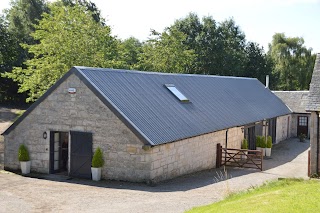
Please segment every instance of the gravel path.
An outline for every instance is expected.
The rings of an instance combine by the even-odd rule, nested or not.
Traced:
[[[222,169],[215,169],[194,174],[178,178],[165,182],[153,187],[144,184],[110,181],[104,181],[97,183],[87,180],[68,180],[64,177],[55,175],[48,176],[44,175],[39,178],[30,178],[11,173],[0,171],[0,212],[114,212],[183,212],[195,206],[204,205],[220,200],[231,192],[248,189],[254,186],[260,185],[266,181],[276,179],[280,177],[296,177],[307,178],[307,151],[309,147],[309,140],[305,143],[298,142],[298,139],[290,139],[274,146],[273,150],[272,157],[264,160],[264,172],[251,169],[236,169],[228,168],[227,173],[228,179],[225,180]]]

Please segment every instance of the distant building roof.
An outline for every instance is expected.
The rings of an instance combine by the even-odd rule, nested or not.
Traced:
[[[273,91],[273,93],[279,97],[294,113],[306,113],[306,111],[305,109],[308,102],[308,95],[309,91]]]
[[[147,144],[154,145],[158,145],[229,128],[243,125],[291,113],[285,104],[260,82],[256,79],[246,78],[216,76],[187,74],[176,74],[107,69],[82,67],[74,67],[61,79],[42,97],[34,104],[38,104],[69,76],[73,73],[77,75],[134,133]],[[3,134],[8,134],[9,131],[23,119],[21,117]],[[31,106],[31,110],[37,106]],[[27,116],[28,112],[23,116]]]
[[[306,109],[308,111],[320,111],[320,53],[318,53],[316,58],[314,68],[310,85],[308,100],[309,99]]]

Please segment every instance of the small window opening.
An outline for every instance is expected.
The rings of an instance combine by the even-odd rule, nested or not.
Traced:
[[[176,85],[170,84],[165,84],[165,85],[170,92],[174,95],[182,102],[189,102],[189,99],[180,92],[175,86]]]

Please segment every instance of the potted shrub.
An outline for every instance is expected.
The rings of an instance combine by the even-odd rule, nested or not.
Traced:
[[[23,144],[21,144],[18,151],[18,159],[20,162],[21,170],[22,174],[29,174],[30,172],[31,163],[30,160],[29,153],[26,146]]]
[[[248,143],[247,139],[244,138],[242,141],[241,148],[242,149],[248,150]],[[248,154],[248,151],[243,151],[244,154],[247,154],[245,155],[241,155],[242,160],[243,159],[246,159],[248,157],[246,155]]]
[[[92,170],[92,180],[97,181],[99,181],[101,178],[101,168],[102,168],[104,164],[103,153],[99,146],[95,152],[93,156],[92,163],[91,172]]]
[[[267,145],[266,138],[265,136],[261,136],[261,142],[260,140],[262,151],[263,156],[267,155],[266,154],[266,149]]]
[[[267,137],[266,152],[266,156],[270,157],[271,155],[272,141],[272,137],[270,136]]]
[[[261,136],[256,136],[256,150],[261,150],[259,151],[264,152],[262,151],[261,142]]]
[[[306,135],[302,133],[299,135],[300,142],[304,142],[306,138]]]

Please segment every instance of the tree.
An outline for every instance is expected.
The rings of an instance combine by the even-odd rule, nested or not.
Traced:
[[[197,56],[194,66],[194,73],[222,75],[241,75],[244,71],[245,45],[246,44],[245,35],[235,23],[233,19],[226,20],[218,24],[211,16],[203,17],[201,22],[197,14],[190,13],[187,17],[178,20],[169,28],[175,29],[185,34],[187,37],[184,43],[188,49],[194,50]]]
[[[140,54],[138,67],[142,70],[156,71],[161,72],[184,73],[189,73],[192,71],[191,68],[195,60],[196,56],[193,50],[191,50],[185,45],[183,43],[187,37],[183,33],[176,30],[167,28],[163,33],[159,33],[155,31],[152,32],[152,36],[143,47],[143,52]]]
[[[245,48],[246,55],[244,71],[240,76],[256,78],[262,82],[266,81],[265,80],[266,75],[269,75],[271,78],[272,70],[272,66],[271,62],[268,58],[263,49],[256,43],[252,42],[248,42]]]
[[[308,89],[312,74],[315,59],[315,55],[311,53],[312,49],[304,47],[304,42],[303,38],[297,37],[286,37],[284,33],[276,33],[273,37],[272,42],[269,46],[269,54],[273,61],[274,65],[273,75],[278,76],[279,80],[276,89],[285,90],[301,90]]]
[[[142,43],[137,39],[133,37],[129,37],[131,38],[125,39],[125,40],[120,42],[120,48],[119,53],[120,51],[121,62],[122,60],[124,64],[123,64],[122,68],[130,69],[134,69],[136,68],[139,61],[139,56],[142,52]]]
[[[240,27],[236,25],[234,19],[230,19],[224,21],[219,25],[218,30],[222,45],[220,53],[220,64],[219,69],[222,70],[218,73],[224,75],[228,75],[239,76],[243,75],[244,70],[245,52],[245,48],[246,44],[245,35],[240,29]]]
[[[70,6],[72,7],[78,4],[79,5],[84,6],[89,11],[91,11],[93,19],[97,22],[99,22],[103,25],[105,25],[105,21],[104,20],[101,16],[101,14],[100,10],[96,7],[95,3],[92,2],[87,0],[61,0],[61,1],[64,6]]]
[[[0,74],[11,71],[19,55],[19,46],[16,38],[13,34],[9,32],[4,18],[0,17]],[[0,103],[15,103],[20,102],[25,97],[17,95],[18,86],[11,79],[5,78],[0,78]]]
[[[38,24],[38,21],[42,18],[41,16],[43,12],[48,12],[48,8],[46,2],[43,0],[12,0],[11,3],[11,8],[5,12],[6,14],[6,19],[8,23],[8,30],[11,34],[15,36],[18,42],[18,43],[33,44],[37,43],[31,35],[35,30],[34,25]],[[26,59],[30,58],[27,51],[20,47],[19,52],[19,56],[18,60],[15,64],[20,67]]]
[[[5,72],[11,72],[14,66],[24,67],[23,62],[32,57],[19,45],[20,43],[35,44],[36,42],[30,35],[34,30],[34,24],[37,24],[39,19],[41,19],[41,14],[48,9],[44,0],[15,0],[11,2],[11,8],[5,11],[5,17],[1,19],[1,38],[0,45],[1,51],[0,62],[1,66],[0,71],[0,102],[12,104],[24,104],[26,95],[25,93],[18,94],[18,84],[10,79],[6,78],[1,74]]]
[[[92,17],[92,13],[82,6],[78,4],[72,7],[66,6],[58,6],[53,4],[49,5],[50,13],[44,13],[42,19],[36,27],[36,31],[30,35],[40,43],[29,45],[24,43],[23,47],[28,50],[30,54],[34,55],[34,58],[27,60],[25,64],[27,68],[17,67],[10,73],[6,73],[5,76],[11,78],[19,83],[19,92],[28,92],[29,96],[26,102],[34,101],[38,98],[63,75],[67,71],[74,66],[112,67],[117,67],[121,66],[122,62],[117,61],[118,57],[118,43],[116,39],[111,36],[110,27],[101,25],[101,23],[97,23]]]

